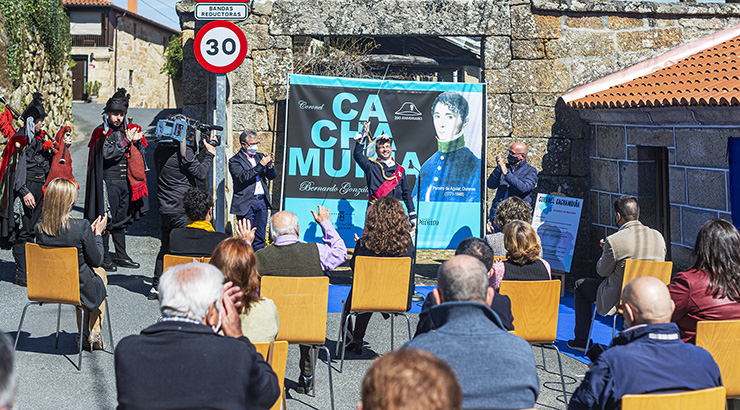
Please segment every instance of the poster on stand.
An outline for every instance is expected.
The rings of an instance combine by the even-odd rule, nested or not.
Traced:
[[[418,249],[454,249],[462,239],[473,236],[480,238],[483,226],[483,199],[485,160],[483,129],[485,122],[485,85],[480,83],[450,83],[383,80],[300,75],[290,75],[282,185],[283,208],[296,214],[299,218],[301,241],[320,242],[323,234],[310,213],[320,204],[331,211],[331,221],[349,248],[355,247],[354,235],[362,236],[368,199],[368,194],[364,172],[353,159],[354,135],[361,130],[364,121],[370,121],[370,133],[374,139],[384,133],[392,138],[393,159],[404,167],[418,217]],[[365,150],[368,157],[375,157],[374,150]]]
[[[552,270],[560,270],[564,272],[570,272],[583,203],[582,199],[543,194],[539,193],[534,208],[532,224],[541,240],[543,257],[551,266]]]

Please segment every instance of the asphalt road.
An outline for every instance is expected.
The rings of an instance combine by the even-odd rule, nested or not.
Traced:
[[[77,350],[75,342],[76,326],[72,307],[63,307],[59,349],[54,348],[57,305],[30,306],[21,334],[16,355],[16,369],[19,381],[17,409],[113,409],[116,405],[114,359],[109,345],[105,351],[83,352],[82,371],[76,371]],[[142,265],[140,269],[122,269],[108,274],[109,304],[114,340],[138,333],[159,317],[158,303],[145,299],[151,284],[154,260],[159,247],[159,219],[156,206],[156,177],[151,157],[153,146],[149,146],[148,159],[151,170],[147,173],[151,211],[146,217],[132,225],[127,236],[128,254]],[[366,336],[369,347],[361,357],[347,355],[343,373],[332,371],[336,409],[353,409],[359,400],[361,381],[373,358],[390,350],[390,322],[374,314]],[[15,265],[10,251],[2,250],[0,254],[0,331],[15,337],[23,306],[27,301],[25,288],[14,285]],[[80,218],[83,205],[87,140],[93,128],[101,122],[102,104],[74,104],[75,140],[71,149],[74,171],[81,188],[73,214]],[[321,353],[316,374],[316,397],[296,394],[298,371],[298,348],[291,345],[286,375],[287,405],[289,409],[330,409],[326,359]],[[554,351],[545,351],[548,370],[538,369],[541,385],[537,409],[562,409],[564,404],[556,398],[561,386]],[[586,370],[585,364],[563,355],[563,364],[569,396],[573,392]],[[131,109],[130,114],[137,122],[153,131],[156,121],[173,110]],[[339,314],[330,312],[327,325],[327,344],[333,355],[339,326]],[[405,320],[395,320],[396,348],[408,338]],[[539,368],[542,364],[542,355],[539,348],[532,348]],[[110,338],[104,324],[104,339],[107,344]],[[412,331],[419,318],[412,314]],[[331,366],[338,370],[339,364],[337,359]],[[491,378],[493,384],[496,375],[480,375]],[[228,363],[214,364],[228,367]]]

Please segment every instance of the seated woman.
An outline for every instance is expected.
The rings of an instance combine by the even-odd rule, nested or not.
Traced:
[[[719,320],[740,319],[740,234],[733,224],[722,219],[712,219],[704,224],[698,233],[693,252],[695,261],[690,270],[678,273],[668,286],[675,308],[672,319],[678,325],[682,340],[689,343],[695,343],[697,322],[703,320]]]
[[[239,286],[243,293],[241,300],[241,305],[237,310],[240,316],[243,334],[253,343],[274,341],[279,329],[279,321],[277,308],[272,300],[259,297],[257,293],[259,289],[260,276],[257,270],[256,258],[252,246],[237,238],[228,238],[219,243],[214,250],[209,263],[219,268],[223,273],[227,281],[231,281],[235,286]]]
[[[356,245],[349,265],[353,270],[356,256],[395,257],[413,257],[414,249],[410,232],[411,225],[400,201],[387,195],[379,199],[368,209],[363,236],[356,241]],[[350,323],[350,333],[346,350],[361,355],[363,347],[363,339],[372,313],[362,313],[357,316],[356,326],[352,332]],[[414,289],[414,272],[412,263],[408,293],[407,311],[411,306],[411,299]],[[343,309],[342,324],[350,311],[352,291],[351,289]]]
[[[531,223],[532,215],[532,209],[525,201],[518,197],[512,196],[499,203],[493,221],[497,232],[486,235],[485,238],[491,246],[494,252],[494,256],[505,256],[506,252],[504,245],[504,235],[503,230],[506,225],[513,221],[523,221]]]
[[[48,185],[43,203],[41,220],[36,227],[36,239],[39,244],[58,247],[76,247],[78,251],[80,294],[81,303],[85,310],[85,323],[82,324],[79,310],[77,316],[78,328],[83,325],[83,347],[87,350],[102,350],[104,346],[100,333],[103,316],[107,282],[106,272],[101,266],[104,254],[101,234],[105,229],[108,220],[100,215],[92,224],[86,220],[73,218],[70,213],[73,206],[77,199],[78,187],[75,183],[63,178],[56,178]]]
[[[527,222],[521,221],[513,221],[504,226],[504,244],[507,254],[507,260],[494,264],[494,273],[489,280],[492,287],[498,291],[501,280],[551,280],[551,271],[549,263],[539,257],[541,250],[539,239],[533,227]]]

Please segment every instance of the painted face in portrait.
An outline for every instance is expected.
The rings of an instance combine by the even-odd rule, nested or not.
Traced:
[[[434,110],[433,117],[434,125],[438,140],[445,142],[452,140],[461,133],[465,124],[461,119],[459,114],[452,112],[448,106],[442,103],[437,103]]]

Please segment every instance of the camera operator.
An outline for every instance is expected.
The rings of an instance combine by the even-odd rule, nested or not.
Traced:
[[[216,140],[215,131],[211,130],[210,139],[203,138],[200,142],[191,140],[189,144],[187,139],[180,142],[173,140],[169,142],[161,141],[154,152],[154,160],[158,178],[157,196],[161,221],[161,246],[156,259],[151,289],[147,299],[154,300],[159,299],[157,290],[159,279],[163,272],[163,258],[170,250],[170,232],[176,228],[185,228],[189,223],[184,209],[183,200],[186,191],[192,187],[204,189],[205,181],[211,169],[216,150],[209,142]],[[192,145],[200,144],[197,152]]]

